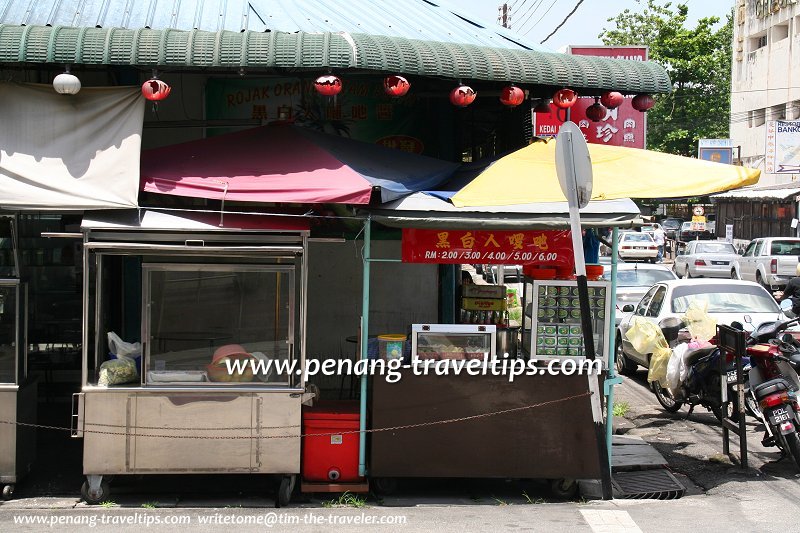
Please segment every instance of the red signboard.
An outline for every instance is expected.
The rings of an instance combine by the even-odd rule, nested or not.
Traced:
[[[570,231],[542,231],[451,230],[402,229],[402,258],[403,262],[424,263],[472,264],[532,264],[570,266],[575,262]]]
[[[598,122],[593,122],[586,117],[586,109],[594,103],[594,97],[581,97],[571,109],[571,120],[578,125],[589,143],[645,148],[646,114],[634,109],[631,103],[634,95],[627,95],[622,105],[614,110],[608,110],[604,118]],[[570,47],[570,54],[647,61],[647,47],[603,47],[580,46],[582,47]],[[537,137],[555,137],[565,118],[565,112],[550,104],[551,113],[533,113],[534,130]]]

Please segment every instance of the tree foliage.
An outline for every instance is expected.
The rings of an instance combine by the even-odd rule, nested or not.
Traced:
[[[701,18],[694,29],[687,27],[688,8],[686,4],[659,3],[655,0],[648,0],[644,9],[635,12],[628,9],[607,21],[615,26],[611,29],[605,28],[599,36],[605,45],[645,45],[649,47],[649,59],[660,64],[667,70],[673,85],[673,92],[668,95],[657,95],[655,106],[648,112],[647,143],[649,149],[688,156],[697,154],[697,140],[703,138],[729,138],[731,64],[732,52],[732,12],[726,15],[726,24],[719,25],[720,17]]]

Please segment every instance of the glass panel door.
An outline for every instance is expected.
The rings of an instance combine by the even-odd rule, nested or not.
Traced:
[[[288,385],[289,380],[285,365],[294,359],[295,272],[293,265],[238,265],[144,264],[143,268],[144,282],[144,311],[143,336],[146,341],[146,382],[150,384],[184,382],[221,384],[226,383],[273,384]],[[239,373],[230,369],[243,369]]]

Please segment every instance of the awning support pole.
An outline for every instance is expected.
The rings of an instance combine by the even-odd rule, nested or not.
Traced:
[[[368,357],[368,343],[370,296],[370,266],[371,244],[371,218],[369,214],[364,223],[364,241],[362,259],[363,278],[362,287],[362,314],[360,335],[361,359],[365,361]],[[366,435],[367,403],[367,377],[365,373],[360,378],[360,407],[359,430],[359,476],[366,476]]]
[[[609,319],[609,340],[608,371],[604,386],[606,398],[607,415],[606,416],[606,436],[609,467],[613,467],[612,460],[613,416],[613,403],[614,399],[613,386],[622,382],[620,377],[616,376],[615,368],[616,340],[616,305],[612,305],[610,310]],[[618,242],[619,230],[615,226],[612,231],[611,283],[610,292],[610,296],[615,300],[617,280],[618,250]]]

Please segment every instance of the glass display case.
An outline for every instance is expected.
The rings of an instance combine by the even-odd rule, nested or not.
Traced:
[[[295,274],[293,265],[177,264],[146,264],[142,265],[143,279],[143,307],[145,311],[143,327],[144,349],[143,381],[147,384],[161,384],[188,382],[202,384],[267,383],[271,385],[289,385],[288,375],[277,375],[272,366],[288,361],[294,346]]]
[[[571,357],[585,357],[582,325],[577,283],[575,280],[528,280],[525,285],[525,328],[523,341],[530,357],[540,359],[553,359]],[[607,319],[610,315],[610,283],[605,281],[588,281],[589,302],[596,357],[602,358],[607,367],[609,341]]]
[[[483,359],[486,355],[489,360],[494,359],[496,342],[496,325],[435,324],[412,324],[412,360],[470,359]]]

